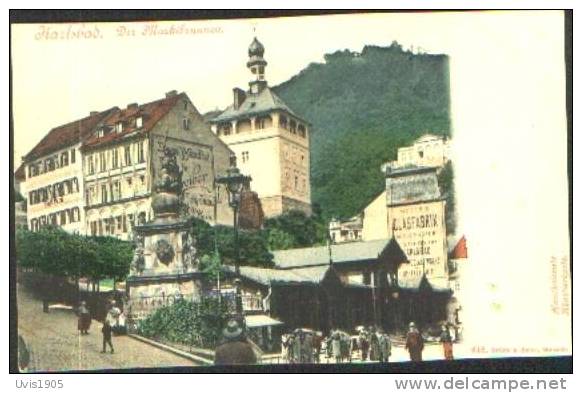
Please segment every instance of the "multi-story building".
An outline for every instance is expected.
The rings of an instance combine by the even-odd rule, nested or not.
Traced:
[[[419,138],[410,146],[402,147],[398,149],[397,156],[397,160],[386,164],[395,169],[410,166],[426,166],[443,167],[450,158],[450,143],[445,137],[431,134],[426,134]]]
[[[84,192],[82,170],[82,161],[80,149],[83,140],[91,134],[101,122],[113,112],[115,108],[100,112],[92,112],[88,117],[54,128],[23,158],[24,178],[20,185],[20,191],[27,201],[27,213],[28,229],[35,231],[46,225],[58,225],[69,231],[84,233]]]
[[[232,224],[232,215],[227,199],[226,191],[215,193],[214,181],[216,176],[224,174],[230,163],[229,158],[232,153],[226,145],[213,134],[185,93],[178,94],[174,91],[166,94],[165,98],[142,105],[131,104],[108,117],[83,144],[86,226],[88,235],[108,235],[126,239],[130,236],[132,225],[149,221],[152,217],[151,201],[155,186],[162,178],[162,163],[170,149],[182,171],[181,177],[184,187],[182,196],[185,216],[195,216],[211,223]]]
[[[399,282],[408,287],[417,287],[425,275],[430,284],[440,288],[449,288],[447,257],[447,236],[445,222],[445,214],[446,202],[440,191],[437,178],[438,167],[427,167],[409,166],[393,170],[391,166],[384,166],[386,173],[386,189],[372,200],[358,216],[346,221],[332,220],[329,226],[330,236],[336,244],[351,241],[371,241],[388,238],[396,239],[406,254],[410,263],[399,270]]]
[[[211,223],[232,225],[232,211],[228,204],[226,189],[215,188],[215,178],[226,173],[232,152],[210,129],[185,93],[173,91],[166,94],[165,98],[141,105],[131,104],[124,109],[114,108],[101,112],[93,112],[87,117],[53,129],[24,157],[25,179],[20,183],[21,192],[27,200],[28,228],[34,231],[45,225],[58,225],[68,231],[91,235],[109,235],[124,239],[129,239],[132,224],[147,221],[151,216],[151,197],[162,174],[161,165],[171,149],[182,171],[184,216],[199,217]]]
[[[309,123],[293,112],[269,87],[265,78],[265,68],[267,64],[263,57],[264,46],[255,38],[248,49],[249,58],[247,65],[253,76],[247,91],[237,88],[233,88],[233,104],[210,121],[214,133],[220,137],[236,154],[241,171],[251,176],[253,180],[253,189],[257,192],[261,202],[265,217],[273,217],[291,209],[298,209],[311,214]]]
[[[329,230],[330,238],[333,243],[341,243],[353,241],[362,241],[362,215],[360,214],[351,218],[347,220],[341,220],[334,218],[330,221],[329,226]]]

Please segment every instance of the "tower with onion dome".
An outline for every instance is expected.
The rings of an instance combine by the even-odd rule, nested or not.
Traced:
[[[310,123],[296,113],[269,87],[266,77],[267,62],[264,57],[265,47],[255,36],[248,49],[248,58],[246,65],[251,74],[248,89],[233,88],[232,104],[210,121],[214,133],[222,139],[237,156],[237,165],[243,173],[251,176],[253,180],[253,189],[258,194],[265,217],[274,217],[290,210],[299,210],[311,215],[310,164]]]

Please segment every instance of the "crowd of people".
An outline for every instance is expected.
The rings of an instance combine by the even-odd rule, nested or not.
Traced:
[[[289,363],[321,363],[323,354],[326,362],[332,361],[336,363],[349,362],[356,360],[363,361],[380,362],[384,363],[389,362],[392,354],[392,338],[380,328],[362,326],[357,328],[355,334],[351,335],[341,330],[332,330],[328,336],[324,337],[322,333],[308,329],[297,329],[292,332],[283,335],[281,340],[282,358]],[[405,349],[409,354],[410,360],[415,362],[422,361],[422,353],[424,349],[425,339],[414,322],[410,322],[405,339]],[[447,325],[443,325],[439,341],[443,344],[444,359],[453,360],[453,340]]]

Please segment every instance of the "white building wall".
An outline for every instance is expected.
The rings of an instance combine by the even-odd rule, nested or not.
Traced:
[[[386,203],[386,192],[384,191],[369,204],[364,210],[362,236],[362,240],[365,241],[388,238],[388,213]]]
[[[36,222],[48,222],[51,214],[57,213],[57,224],[69,232],[85,233],[84,220],[84,188],[82,172],[82,157],[79,149],[80,144],[57,151],[25,164],[26,179],[22,183],[21,193],[27,201],[27,221],[30,229],[34,231],[37,227]],[[48,200],[42,201],[33,196],[33,192],[37,195],[39,190],[71,179],[76,179],[76,184],[72,183],[71,193],[67,186],[63,185],[65,192],[56,198],[49,197]],[[59,161],[58,168],[30,177],[30,164],[43,163],[48,157],[57,157]],[[66,153],[68,165],[60,165],[60,159]],[[61,213],[67,211],[64,225],[61,221]],[[72,162],[72,151],[74,151],[74,162]],[[75,210],[75,214],[71,216],[71,210]]]
[[[236,155],[237,159],[237,165],[243,174],[252,176],[251,188],[257,193],[260,198],[276,196],[282,193],[280,156],[281,154],[280,145],[277,128],[273,128],[260,130],[260,133],[252,133],[238,134],[222,138]]]

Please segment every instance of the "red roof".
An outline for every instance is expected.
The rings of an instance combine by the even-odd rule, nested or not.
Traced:
[[[119,108],[114,107],[109,109],[66,124],[52,129],[24,158],[26,160],[32,160],[69,146],[73,145],[89,135],[98,124],[106,117]]]
[[[107,135],[100,137],[96,134],[91,135],[84,143],[82,147],[95,147],[122,138],[131,133],[137,130],[135,123],[136,117],[142,117],[142,127],[138,130],[141,132],[149,132],[175,105],[180,99],[186,97],[184,92],[179,94],[171,95],[159,100],[137,106],[132,106],[122,110],[119,109],[105,119],[103,124],[113,128],[119,122],[123,122],[123,131],[119,133],[112,131]]]
[[[459,241],[457,243],[453,250],[451,251],[450,256],[451,259],[464,259],[468,258],[467,254],[466,239],[464,235],[463,235]]]
[[[18,180],[25,180],[25,169],[24,164],[21,164],[15,172],[14,174],[14,178]]]

